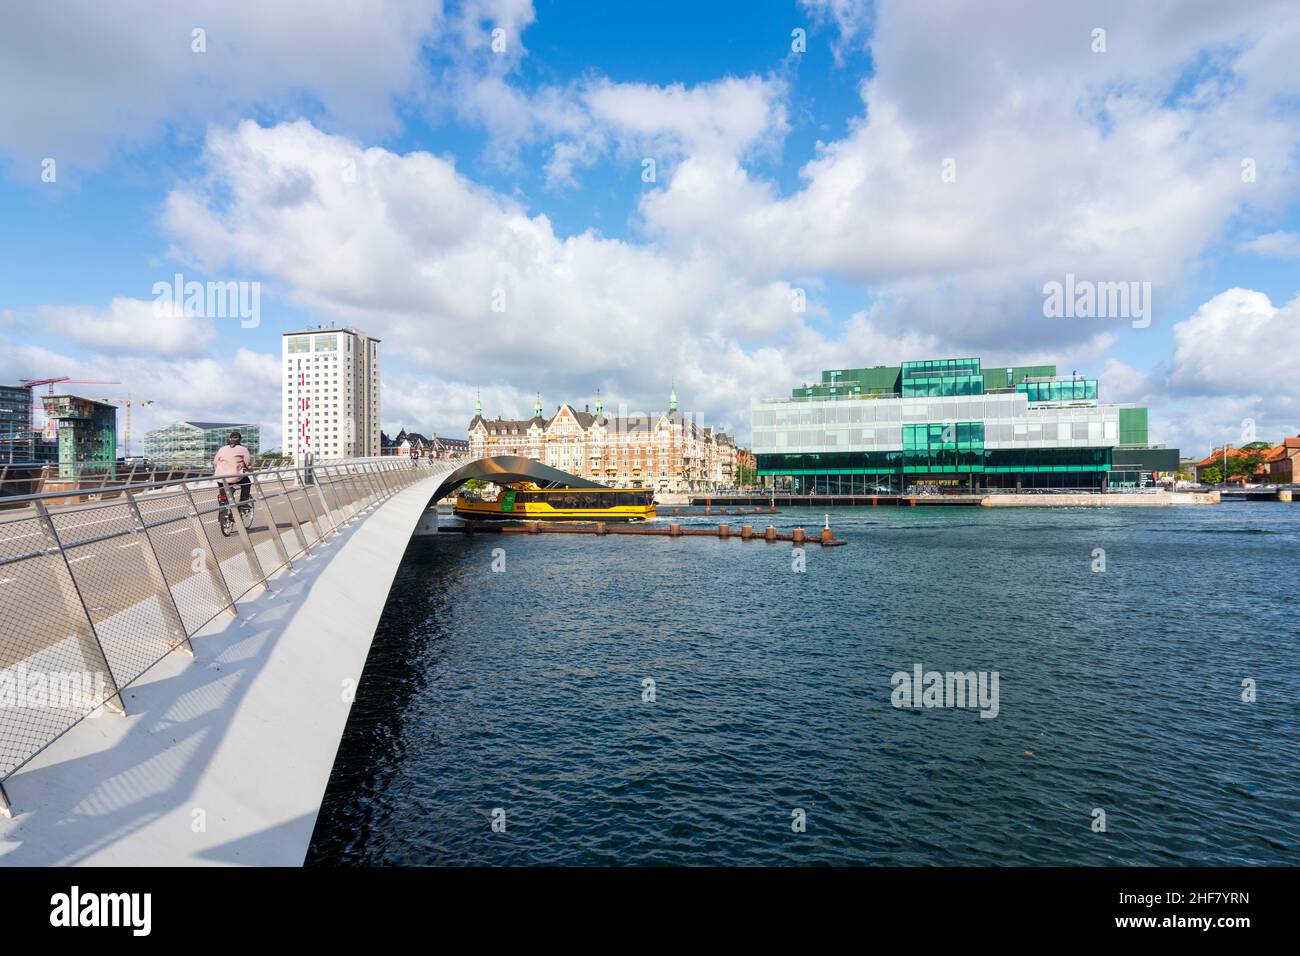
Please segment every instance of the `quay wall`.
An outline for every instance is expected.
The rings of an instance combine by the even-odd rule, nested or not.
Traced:
[[[1142,494],[1102,494],[1090,493],[1068,494],[1006,494],[990,495],[983,498],[981,504],[986,507],[1030,507],[1034,506],[1073,507],[1158,507],[1184,505],[1201,505],[1218,504],[1220,500],[1219,491],[1205,492],[1158,492]]]

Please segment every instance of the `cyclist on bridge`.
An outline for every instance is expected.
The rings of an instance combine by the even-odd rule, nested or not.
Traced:
[[[227,444],[218,450],[213,460],[214,475],[226,475],[224,482],[228,485],[238,485],[240,489],[240,504],[249,500],[251,488],[251,483],[248,473],[251,469],[252,463],[251,453],[242,443],[242,434],[233,430],[228,437]]]

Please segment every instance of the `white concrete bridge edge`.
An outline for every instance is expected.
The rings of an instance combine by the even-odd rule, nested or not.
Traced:
[[[16,816],[0,820],[0,865],[302,865],[338,748],[375,631],[404,551],[443,475],[437,473],[402,490],[270,580],[271,591],[238,603],[238,617],[221,616],[193,637],[195,658],[174,651],[123,692],[128,716],[101,713],[80,723],[5,782]]]

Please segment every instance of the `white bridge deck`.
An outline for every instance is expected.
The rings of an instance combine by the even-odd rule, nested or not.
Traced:
[[[0,820],[0,865],[182,865],[205,864],[299,865],[303,862],[351,705],[345,689],[357,687],[393,579],[409,540],[443,474],[438,474],[404,488],[270,580],[271,593],[255,593],[238,604],[238,616],[221,615],[192,638],[196,658],[174,651],[124,691],[126,717],[104,711],[78,724],[5,782],[16,816]]]

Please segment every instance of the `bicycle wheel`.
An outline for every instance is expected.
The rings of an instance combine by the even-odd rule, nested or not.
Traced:
[[[235,526],[234,517],[230,508],[224,506],[219,513],[219,526],[223,536],[229,537],[235,534]]]
[[[246,503],[242,503],[239,507],[240,512],[242,516],[244,525],[247,530],[251,530],[253,525],[254,509],[254,504],[251,500]]]

